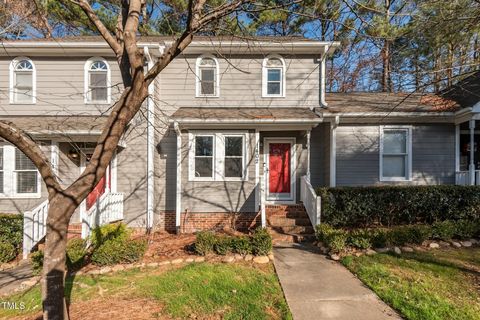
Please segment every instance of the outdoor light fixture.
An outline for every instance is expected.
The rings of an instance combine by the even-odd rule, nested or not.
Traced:
[[[70,160],[75,160],[79,159],[79,152],[75,149],[71,149],[68,153],[68,158],[72,159]]]

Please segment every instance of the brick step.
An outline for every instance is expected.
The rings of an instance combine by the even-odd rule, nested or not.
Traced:
[[[308,218],[308,216],[305,210],[297,210],[277,211],[269,211],[267,210],[266,212],[266,216],[269,217],[278,217],[297,218]]]
[[[296,243],[307,242],[311,242],[315,241],[315,236],[311,234],[307,234],[281,233],[277,232],[274,230],[269,230],[269,231],[272,236],[272,240],[273,244],[277,244],[283,242]]]
[[[271,229],[276,231],[280,233],[289,234],[314,234],[314,230],[312,226],[282,226],[278,227],[274,226],[270,226]]]
[[[267,223],[272,226],[280,227],[293,226],[311,226],[311,222],[307,215],[307,217],[295,218],[291,218],[280,216],[272,216],[267,218]]]

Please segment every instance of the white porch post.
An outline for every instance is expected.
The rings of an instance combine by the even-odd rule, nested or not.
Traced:
[[[336,116],[334,122],[333,120],[330,124],[330,187],[335,187],[336,185],[336,129],[338,125],[340,120],[339,116]]]
[[[306,174],[309,181],[312,181],[310,180],[311,176],[311,162],[310,158],[311,154],[311,145],[310,147],[311,139],[311,130],[308,130],[307,133],[307,170]]]
[[[155,140],[154,128],[155,122],[154,108],[155,108],[153,100],[155,83],[153,81],[148,87],[148,95],[146,103],[147,105],[147,230],[151,230],[153,228],[154,212],[154,163],[155,145],[154,138]],[[152,58],[149,53],[148,47],[144,46],[144,51],[148,61],[147,68],[150,69],[153,67],[153,62]]]
[[[178,122],[174,122],[174,127],[177,137],[176,136],[177,144],[177,159],[176,163],[177,167],[176,178],[176,213],[175,220],[176,230],[177,234],[181,232],[181,192],[182,192],[181,187],[181,164],[182,144],[181,131]]]
[[[460,125],[458,124],[456,125],[455,126],[455,184],[460,184],[459,178],[460,166]]]
[[[474,138],[475,124],[475,120],[469,120],[470,140],[470,154],[469,171],[470,185],[475,185],[475,172],[474,151],[475,142]]]

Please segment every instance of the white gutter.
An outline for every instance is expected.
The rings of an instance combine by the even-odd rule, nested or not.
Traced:
[[[329,45],[326,45],[323,49],[325,50],[324,51],[321,56],[320,77],[320,106],[324,108],[327,107],[327,103],[325,99],[326,83],[326,60],[329,49]]]
[[[217,119],[211,118],[207,119],[187,118],[182,119],[171,120],[169,121],[173,123],[178,122],[184,124],[246,124],[244,125],[253,124],[317,124],[323,122],[323,119],[306,119],[302,118],[298,119],[251,119],[247,120],[243,119]]]
[[[181,211],[181,191],[182,193],[181,186],[181,162],[182,144],[181,131],[178,122],[174,122],[174,129],[176,134],[177,146],[177,158],[176,163],[177,167],[176,176],[176,210],[175,221],[176,231],[178,235],[180,233]]]
[[[325,117],[334,117],[338,116],[345,117],[409,117],[428,116],[441,117],[445,117],[454,116],[457,114],[453,112],[366,112],[338,113],[334,113],[324,112],[323,115]]]
[[[154,222],[154,154],[155,150],[154,141],[154,120],[155,122],[153,97],[154,93],[154,81],[148,86],[147,109],[147,217],[146,222],[148,231],[152,230]],[[150,54],[147,45],[144,48],[144,53],[147,60],[147,68],[148,70],[152,68],[154,63]]]

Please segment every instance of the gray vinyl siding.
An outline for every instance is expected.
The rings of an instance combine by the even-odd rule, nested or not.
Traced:
[[[111,105],[99,104],[85,104],[84,99],[84,69],[86,61],[91,57],[87,56],[77,57],[72,56],[52,57],[40,57],[34,56],[29,58],[34,62],[36,73],[36,90],[37,102],[34,104],[10,104],[9,99],[9,80],[10,76],[9,69],[11,61],[16,57],[0,57],[0,101],[3,115],[81,115],[97,115],[108,110]],[[116,60],[110,57],[104,57],[108,62],[111,70],[112,98],[112,102],[115,101],[122,89],[120,72]]]
[[[244,181],[189,181],[189,163],[188,159],[189,139],[189,135],[186,130],[182,135],[182,211],[195,212],[256,212],[255,203],[255,160],[254,162],[255,139],[254,134],[250,131],[248,135],[248,151],[246,160],[246,164],[248,172],[248,179]],[[227,131],[220,131],[226,133]]]
[[[161,89],[161,103],[171,108],[204,106],[209,107],[307,107],[319,105],[319,67],[318,56],[311,55],[291,56],[285,56],[286,72],[286,98],[262,98],[262,64],[264,56],[258,55],[218,57],[220,78],[220,94],[218,98],[195,98],[195,70],[196,60],[199,55],[184,55],[179,57],[163,70],[159,77]]]
[[[453,184],[455,180],[455,129],[453,125],[445,124],[412,125],[412,180],[403,182],[381,182],[379,178],[379,142],[380,126],[367,125],[341,126],[337,127],[336,181],[338,186],[378,185],[383,184],[406,184],[419,185],[442,184]]]
[[[325,186],[329,184],[330,152],[330,123],[323,123],[314,128],[311,132],[311,149],[310,158],[311,182],[313,187],[321,186]]]

